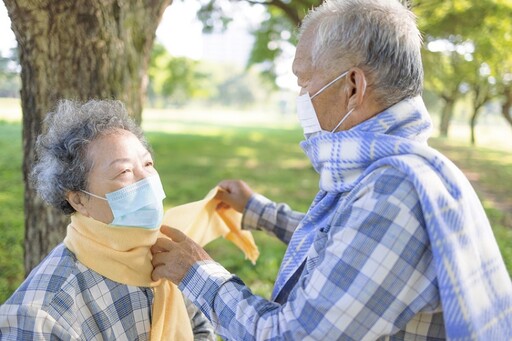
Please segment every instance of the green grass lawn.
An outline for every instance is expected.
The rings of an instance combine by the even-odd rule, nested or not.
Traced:
[[[300,130],[293,128],[272,129],[263,123],[252,127],[241,125],[231,125],[194,120],[190,117],[181,118],[163,117],[148,112],[144,119],[147,136],[154,149],[156,167],[159,171],[167,196],[164,203],[168,207],[200,199],[223,178],[242,178],[257,191],[277,201],[285,201],[298,210],[306,210],[317,190],[318,178],[298,144],[302,137]],[[0,121],[0,207],[1,224],[0,235],[0,302],[4,301],[17,287],[23,278],[23,186],[21,168],[21,125],[17,120],[13,122]],[[237,274],[257,293],[265,297],[269,296],[285,248],[282,243],[262,233],[255,232],[255,236],[261,255],[255,267],[245,260],[243,254],[231,244],[222,239],[214,241],[206,247],[212,257]],[[458,156],[457,164],[469,164],[479,171],[489,175],[491,185],[506,193],[512,193],[512,162],[510,152],[498,155],[494,151],[479,148],[468,151],[464,147],[434,139],[435,144]],[[512,273],[512,227],[507,225],[506,215],[488,205],[487,210],[510,273]],[[482,168],[474,163],[478,159]]]

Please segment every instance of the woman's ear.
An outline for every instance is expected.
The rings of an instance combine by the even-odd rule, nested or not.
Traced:
[[[89,213],[86,205],[84,204],[86,200],[85,195],[79,192],[74,191],[70,191],[66,194],[66,198],[69,204],[78,212],[85,216],[89,217]]]

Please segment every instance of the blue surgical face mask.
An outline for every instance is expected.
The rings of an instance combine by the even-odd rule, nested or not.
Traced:
[[[352,113],[354,109],[350,110],[340,121],[332,131],[326,131],[321,128],[316,112],[311,100],[317,96],[337,81],[347,75],[349,71],[346,71],[327,84],[314,94],[311,97],[308,92],[297,97],[297,113],[299,121],[303,129],[306,139],[323,134],[334,133],[341,125]]]
[[[163,201],[165,194],[160,179],[158,175],[151,175],[133,184],[124,187],[116,191],[105,194],[106,198],[93,194],[84,190],[81,191],[97,198],[107,201],[112,211],[114,218],[110,225],[115,226],[137,227],[149,229],[154,229],[159,228],[163,218]]]

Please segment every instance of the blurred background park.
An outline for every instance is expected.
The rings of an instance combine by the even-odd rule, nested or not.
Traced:
[[[306,211],[318,188],[318,177],[298,145],[303,137],[295,115],[295,98],[298,92],[291,70],[297,26],[307,9],[320,1],[299,0],[263,2],[252,1],[206,0],[190,2],[175,0],[172,6],[162,0],[162,19],[157,25],[155,42],[149,45],[147,68],[140,80],[143,92],[141,110],[137,112],[137,104],[131,104],[135,117],[140,121],[154,150],[156,165],[166,191],[165,207],[169,207],[200,199],[223,178],[242,178],[259,192],[276,201],[285,201],[297,210]],[[403,2],[412,7],[424,38],[425,91],[423,96],[434,122],[435,129],[430,144],[440,150],[462,168],[475,187],[486,209],[508,269],[512,275],[512,56],[512,0],[413,0]],[[29,85],[22,82],[23,68],[30,64],[27,47],[20,48],[11,29],[11,22],[5,6],[0,3],[0,303],[4,302],[24,279],[26,273],[43,253],[40,249],[53,247],[60,237],[46,238],[44,228],[36,241],[47,244],[32,248],[39,224],[46,225],[53,219],[25,219],[39,210],[32,206],[33,194],[25,185],[24,178],[32,155],[26,150],[33,141],[29,133],[36,133],[44,114],[26,98]],[[238,275],[258,294],[269,296],[285,247],[278,241],[256,231],[255,236],[261,255],[255,266],[245,260],[241,252],[224,240],[214,241],[206,247],[213,258]],[[57,91],[47,97],[101,97],[103,93],[85,92],[78,86],[76,92]],[[24,1],[5,0],[6,5],[22,7]],[[48,81],[42,88],[59,88]],[[72,73],[68,76],[80,79],[80,75]],[[55,103],[47,103],[48,110]],[[115,91],[106,96],[115,97]]]

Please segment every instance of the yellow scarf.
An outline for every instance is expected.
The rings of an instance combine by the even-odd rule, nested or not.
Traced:
[[[71,222],[67,228],[67,234],[64,240],[66,247],[74,253],[79,261],[89,268],[114,281],[129,285],[154,288],[154,298],[152,310],[151,340],[193,340],[193,332],[182,294],[174,284],[167,280],[151,281],[152,268],[150,248],[161,235],[158,229],[152,230],[129,227],[114,227],[76,213],[71,218]]]
[[[242,231],[240,226],[242,214],[232,209],[227,209],[217,210],[216,208],[219,202],[215,197],[218,191],[223,190],[218,187],[214,187],[206,196],[203,200],[198,201],[174,207],[166,211],[163,221],[163,224],[179,229],[190,238],[200,245],[203,246],[221,236],[230,241],[243,251],[246,257],[254,264],[259,256],[259,251],[255,243],[251,232],[247,231]]]
[[[64,243],[76,256],[79,261],[89,268],[114,281],[129,285],[154,288],[154,301],[152,309],[151,340],[193,340],[193,333],[182,295],[177,287],[172,282],[161,280],[154,283],[151,279],[152,265],[150,247],[156,242],[157,238],[164,237],[158,229],[152,230],[129,227],[115,227],[84,216],[76,212],[71,218]],[[165,212],[163,224],[179,229],[198,244],[202,246],[221,236],[232,242],[243,251],[248,259],[255,263],[259,255],[258,249],[250,232],[240,230],[241,214],[232,209],[216,210],[219,201],[214,198],[220,188],[216,187],[210,191],[204,199],[172,208]]]

